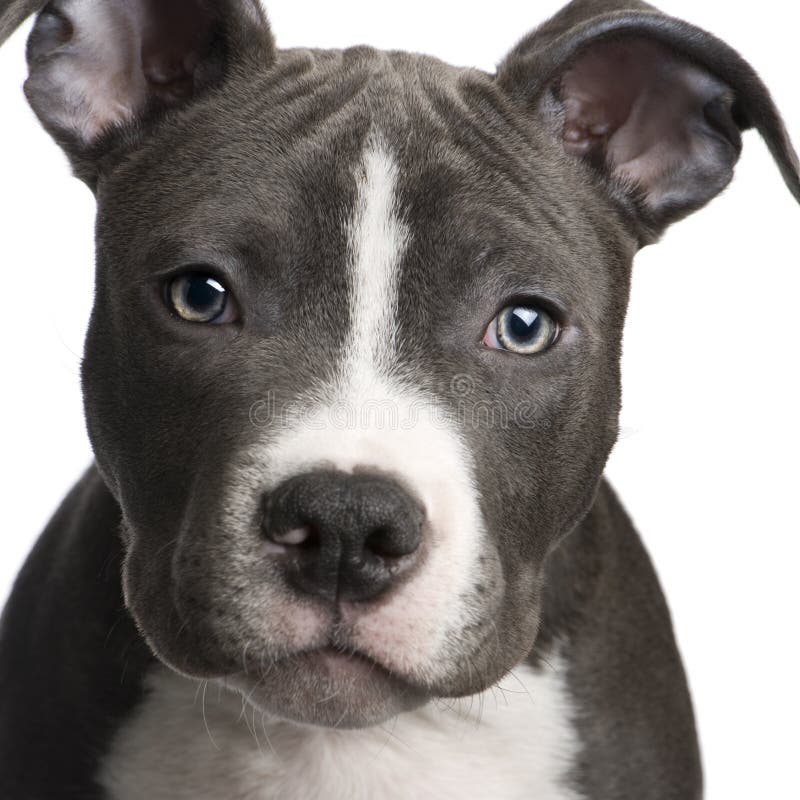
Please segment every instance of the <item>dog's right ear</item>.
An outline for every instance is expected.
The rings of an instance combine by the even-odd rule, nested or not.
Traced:
[[[45,5],[41,0],[12,0],[0,13],[0,43],[31,13],[41,9],[28,42],[29,77],[25,85],[26,96],[41,122],[67,153],[77,175],[93,187],[103,169],[145,136],[149,127],[166,113],[190,103],[223,82],[230,71],[248,62],[271,63],[275,57],[274,40],[258,0],[54,0]]]

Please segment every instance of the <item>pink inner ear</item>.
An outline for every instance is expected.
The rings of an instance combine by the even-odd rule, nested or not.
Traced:
[[[31,72],[27,85],[29,99],[39,115],[50,125],[89,144],[110,128],[128,122],[142,112],[150,101],[175,102],[191,96],[213,45],[214,25],[219,16],[214,3],[203,0],[53,0],[37,21],[30,39]]]
[[[179,99],[191,95],[195,87],[195,73],[202,59],[211,49],[215,15],[208,5],[200,0],[140,0],[144,9],[141,56],[143,72],[154,94],[163,100]]]
[[[610,139],[624,124],[629,117],[636,98],[644,90],[647,80],[639,61],[634,61],[629,47],[615,47],[601,46],[589,52],[563,77],[562,96],[565,112],[564,140],[567,151],[576,156],[594,155],[594,151],[601,150],[604,155]]]
[[[692,190],[687,179],[690,174],[715,173],[720,154],[719,141],[705,120],[705,106],[713,100],[732,96],[726,86],[657,42],[635,39],[599,43],[589,49],[564,76],[561,88],[565,116],[563,136],[566,151],[606,170],[615,177],[640,189],[650,207],[685,201]]]

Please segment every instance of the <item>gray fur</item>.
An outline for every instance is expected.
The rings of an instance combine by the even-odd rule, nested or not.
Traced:
[[[110,738],[137,705],[142,679],[155,657],[192,676],[217,677],[239,668],[252,614],[269,612],[256,602],[265,574],[250,556],[262,517],[254,502],[252,527],[221,534],[218,480],[261,435],[250,419],[254,402],[267,395],[288,406],[342,361],[348,324],[347,219],[357,198],[353,169],[377,129],[398,162],[398,206],[413,233],[398,276],[397,369],[454,412],[465,412],[453,376],[470,375],[469,407],[527,408],[526,425],[464,427],[463,435],[480,473],[480,507],[505,580],[493,648],[476,637],[459,643],[470,669],[454,669],[438,682],[412,688],[422,699],[468,695],[484,689],[525,658],[537,663],[558,645],[567,662],[583,752],[571,778],[586,798],[645,800],[700,797],[702,781],[692,709],[666,606],[646,553],[601,474],[617,433],[620,393],[619,358],[633,255],[673,221],[699,208],[729,181],[740,149],[739,131],[755,125],[766,139],[791,191],[800,199],[797,159],[766,89],[751,68],[723,43],[642,3],[579,0],[516,46],[495,75],[447,66],[432,58],[360,47],[344,51],[276,50],[266,20],[232,0],[199,18],[212,21],[190,41],[202,45],[178,92],[149,92],[132,119],[86,142],[55,117],[60,98],[53,66],[63,44],[58,21],[44,19],[31,38],[27,97],[97,197],[97,289],[82,374],[88,428],[97,461],[54,518],[19,577],[0,629],[0,754],[0,796],[20,799],[101,797],[95,777]],[[607,158],[580,160],[563,149],[565,75],[593,48],[624,36],[655,43],[679,64],[692,62],[725,95],[701,135],[714,137],[713,188],[687,174],[685,198],[668,206],[647,205],[643,187],[620,181]],[[162,301],[163,276],[183,264],[214,264],[235,292],[246,320],[242,326],[190,327],[167,312]],[[560,343],[539,357],[525,359],[478,348],[481,332],[506,300],[521,293],[549,299],[565,328]],[[14,0],[0,9],[0,39],[38,5]],[[252,657],[275,655],[256,641]],[[291,695],[291,675],[275,688]]]

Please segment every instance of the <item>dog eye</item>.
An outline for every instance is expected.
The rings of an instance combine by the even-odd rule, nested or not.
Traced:
[[[200,272],[188,272],[174,278],[167,284],[166,299],[171,309],[183,319],[195,323],[205,323],[222,324],[236,321],[238,315],[235,303],[229,292],[218,279],[206,273]]]
[[[503,309],[490,324],[483,339],[483,344],[492,349],[504,350],[523,355],[532,355],[543,352],[554,344],[559,335],[559,326],[549,313],[537,306],[530,305],[526,306],[509,306]]]

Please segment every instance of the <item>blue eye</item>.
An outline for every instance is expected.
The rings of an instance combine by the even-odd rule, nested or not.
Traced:
[[[532,355],[542,352],[554,344],[558,336],[559,328],[552,316],[538,306],[509,306],[503,309],[489,326],[483,340],[484,345],[493,349],[505,350],[523,355]]]
[[[187,272],[172,279],[167,288],[167,299],[170,306],[182,319],[197,323],[212,323],[219,324],[235,321],[236,315],[235,305],[230,297],[229,293],[219,280],[208,274],[200,272]]]

